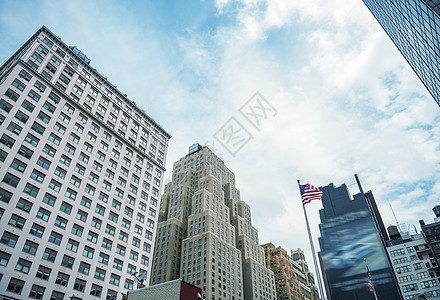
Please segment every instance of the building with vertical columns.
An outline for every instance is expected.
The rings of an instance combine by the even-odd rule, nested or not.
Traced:
[[[266,268],[263,249],[258,245],[258,233],[251,223],[250,207],[240,199],[240,192],[235,186],[235,176],[209,148],[194,144],[187,155],[175,163],[173,167],[172,181],[166,185],[160,206],[160,220],[158,226],[150,283],[154,285],[179,278],[202,289],[204,299],[214,300],[227,299],[237,300],[248,299],[276,299],[273,272]]]
[[[301,291],[305,298],[305,299],[320,300],[317,286],[315,284],[315,280],[312,272],[309,271],[307,260],[306,262],[304,251],[299,248],[295,250],[291,250],[291,262],[297,274],[298,279],[300,284]]]
[[[363,1],[412,68],[439,106],[440,106],[440,2],[437,0],[404,0],[400,1],[386,0],[363,0]]]
[[[306,298],[302,292],[297,273],[298,273],[298,268],[296,269],[287,251],[280,246],[276,247],[271,243],[267,243],[261,246],[264,248],[266,261],[266,265],[274,274],[277,298],[279,300],[296,300],[309,299],[311,298]]]
[[[170,135],[141,109],[90,65],[90,59],[75,47],[69,47],[45,27],[41,27],[0,69],[0,295],[0,299],[122,299],[122,294],[137,287],[133,273],[137,272],[149,280],[153,245],[158,215],[158,201],[163,180],[164,166]]]

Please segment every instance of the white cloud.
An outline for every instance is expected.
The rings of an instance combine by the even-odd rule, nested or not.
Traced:
[[[440,150],[440,110],[361,1],[240,1],[216,0],[217,15],[212,17],[231,21],[211,25],[203,31],[187,27],[176,33],[153,22],[154,11],[136,15],[131,7],[118,2],[65,2],[66,6],[53,6],[50,1],[42,3],[42,8],[30,19],[31,11],[25,8],[16,11],[16,17],[12,19],[1,13],[2,23],[17,36],[15,44],[20,45],[43,23],[70,44],[75,44],[92,59],[92,64],[173,135],[169,148],[167,168],[172,170],[172,163],[186,154],[187,147],[194,142],[212,142],[212,135],[233,115],[244,124],[255,137],[233,158],[219,144],[215,146],[229,162],[228,166],[235,173],[242,198],[251,205],[254,224],[260,233],[260,241],[280,244],[287,248],[302,247],[310,255],[296,181],[300,179],[318,185],[347,183],[353,195],[357,191],[352,174],[358,173],[366,190],[372,189],[387,225],[394,222],[387,203],[391,202],[400,222],[415,224],[422,218],[433,220],[431,209],[439,200]],[[265,121],[260,131],[255,130],[237,111],[258,90],[278,111],[278,115]],[[315,239],[318,233],[320,203],[314,202],[307,206]],[[82,5],[88,5],[87,14],[78,13]],[[32,24],[18,24],[22,19],[31,20]]]

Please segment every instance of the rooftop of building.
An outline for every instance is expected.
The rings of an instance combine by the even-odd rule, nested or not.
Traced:
[[[41,33],[47,34],[50,38],[60,45],[64,51],[65,51],[72,57],[76,58],[78,63],[89,72],[99,79],[107,88],[124,101],[136,112],[142,116],[146,119],[161,133],[169,140],[172,136],[166,131],[155,121],[148,115],[146,114],[144,110],[138,107],[136,103],[128,98],[126,94],[124,94],[114,85],[109,82],[108,79],[101,74],[89,64],[90,60],[83,57],[85,56],[82,52],[74,50],[76,47],[69,46],[62,41],[60,37],[51,32],[48,28],[43,25],[25,44],[12,55],[10,59],[5,62],[0,68],[0,72],[8,66],[12,61],[16,60],[21,53],[32,43],[36,40]]]

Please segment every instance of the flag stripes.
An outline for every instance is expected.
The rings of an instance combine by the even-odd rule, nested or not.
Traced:
[[[323,194],[323,192],[319,189],[308,183],[304,185],[300,185],[300,191],[302,200],[302,204],[304,205],[311,202],[313,200],[320,200]]]

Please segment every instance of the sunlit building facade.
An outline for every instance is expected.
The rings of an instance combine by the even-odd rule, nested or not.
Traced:
[[[291,262],[297,275],[300,284],[300,288],[303,295],[304,295],[304,299],[319,300],[319,295],[317,286],[315,285],[315,281],[314,276],[312,272],[310,272],[308,264],[305,258],[304,251],[299,248],[295,250],[291,250]]]
[[[305,296],[302,291],[298,276],[302,276],[298,272],[300,268],[296,263],[294,265],[293,261],[285,249],[280,246],[276,247],[271,243],[267,243],[262,245],[264,249],[265,253],[266,266],[272,271],[274,272],[277,300],[303,300],[305,299],[310,300],[310,298]]]
[[[149,280],[153,246],[159,207],[158,202],[163,178],[165,159],[170,135],[92,67],[89,59],[76,48],[68,46],[43,26],[0,68],[0,290],[0,299],[122,299],[122,292],[139,287],[132,274],[136,272]]]
[[[397,226],[390,226],[388,230],[390,234],[390,239],[386,249],[402,295],[403,299],[407,300],[418,299],[425,295],[426,299],[440,299],[439,276],[438,266],[428,242],[422,234],[411,234],[407,231],[400,231]]]
[[[191,146],[188,155],[174,163],[171,183],[166,184],[160,207],[160,218],[157,233],[150,285],[155,285],[179,278],[202,289],[204,299],[211,300],[276,299],[273,272],[266,268],[263,248],[259,246],[258,231],[252,226],[250,206],[240,199],[240,192],[235,186],[235,175],[225,165],[223,161],[208,148],[196,144]]]
[[[400,1],[388,0],[362,0],[380,24],[420,79],[440,107],[440,2],[437,0],[404,0]]]

